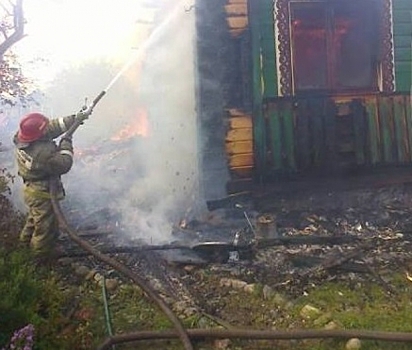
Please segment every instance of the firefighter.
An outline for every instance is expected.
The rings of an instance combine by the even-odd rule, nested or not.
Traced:
[[[28,209],[27,219],[19,238],[22,243],[30,247],[37,256],[45,257],[54,255],[58,234],[58,222],[54,213],[49,192],[50,181],[56,181],[58,185],[57,199],[62,200],[64,196],[64,190],[60,177],[71,169],[73,162],[73,147],[71,138],[63,136],[57,145],[54,139],[62,135],[76,120],[81,123],[90,116],[91,111],[87,110],[77,114],[61,118],[49,119],[41,113],[29,113],[22,118],[19,125],[19,129],[13,139],[16,149],[16,157],[19,175],[23,181],[23,191],[24,201]]]

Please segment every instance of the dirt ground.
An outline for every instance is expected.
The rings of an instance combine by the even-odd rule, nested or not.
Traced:
[[[251,196],[238,197],[199,217],[177,225],[176,242],[201,241],[226,242],[229,246],[207,248],[196,261],[182,259],[184,254],[171,255],[166,252],[112,254],[147,280],[162,295],[188,327],[211,327],[261,329],[284,329],[307,328],[330,329],[368,329],[394,331],[412,331],[411,321],[412,307],[409,301],[412,269],[411,243],[412,239],[412,184],[404,181],[408,173],[402,171],[396,179],[382,176],[354,181],[338,181],[320,184],[297,183],[261,188]],[[345,341],[249,342],[232,340],[225,343],[214,342],[198,344],[200,349],[274,349],[345,349]],[[129,284],[121,275],[93,259],[81,257],[59,263],[58,269],[73,277],[66,283],[84,283],[76,272],[81,265],[87,268],[89,278],[92,270],[107,274],[122,285]],[[258,219],[268,215],[275,218],[276,230],[272,234],[272,244],[256,246],[254,241]],[[136,317],[134,307],[118,309],[113,316],[114,328],[123,332],[136,330],[136,323],[125,324],[122,320]],[[338,243],[312,244],[273,244],[277,237],[326,237],[336,239]],[[370,341],[362,343],[362,349],[408,349],[407,344],[390,344]],[[1,232],[15,232],[22,220],[17,217],[12,226],[2,227]],[[120,298],[119,288],[110,292],[114,303]],[[110,242],[103,238],[94,238],[99,247]],[[2,201],[2,214],[13,210]],[[237,250],[232,244],[236,233],[240,242]],[[120,302],[127,305],[127,299]]]

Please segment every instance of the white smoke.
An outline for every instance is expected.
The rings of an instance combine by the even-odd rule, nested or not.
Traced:
[[[76,113],[84,103],[86,95],[91,100],[109,85],[120,71],[125,71],[112,85],[88,121],[78,129],[74,137],[75,163],[71,171],[63,177],[67,197],[63,203],[64,209],[71,218],[77,212],[86,221],[74,222],[81,227],[93,213],[99,213],[100,218],[114,222],[128,235],[154,243],[169,240],[173,225],[190,212],[195,212],[199,205],[198,160],[200,138],[198,134],[195,100],[195,13],[191,11],[193,0],[180,1],[177,5],[174,1],[153,0],[159,7],[153,35],[145,42],[131,43],[131,47],[141,49],[141,54],[131,50],[130,55],[138,58],[124,70],[126,62],[94,61],[67,68],[54,78],[48,89],[42,91],[39,105],[14,108],[14,118],[9,112],[7,120],[17,121],[6,132],[10,144],[11,138],[17,128],[18,117],[36,109],[50,117],[58,117]],[[134,123],[143,109],[148,116],[148,135],[140,136],[114,141],[113,136]],[[22,209],[19,187],[22,183],[18,180],[13,189],[16,205]],[[8,162],[13,157],[11,153],[7,155]]]
[[[92,116],[74,135],[74,145],[78,152],[73,169],[63,179],[70,205],[67,209],[92,213],[108,207],[112,213],[117,213],[118,224],[127,234],[154,242],[167,241],[170,237],[172,226],[190,210],[195,209],[198,193],[198,145],[195,104],[194,43],[194,11],[185,11],[189,6],[188,1],[181,1],[165,14],[159,13],[159,27],[155,28],[156,36],[149,39],[149,44],[145,43],[141,72],[138,60],[116,81],[96,108]],[[73,67],[58,76],[47,93],[48,103],[43,106],[44,112],[55,117],[75,112],[84,102],[85,95],[92,98],[105,88],[122,67],[105,62],[91,62],[81,67]],[[148,135],[117,141],[111,139],[117,132],[134,121],[138,111],[143,109],[147,112],[149,128]]]

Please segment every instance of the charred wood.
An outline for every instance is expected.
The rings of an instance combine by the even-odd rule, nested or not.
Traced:
[[[333,252],[327,255],[317,267],[312,268],[305,272],[302,276],[307,276],[323,272],[338,267],[352,259],[357,258],[362,255],[363,255],[366,250],[369,250],[374,246],[369,242],[360,245],[349,251],[344,253],[338,252]]]
[[[360,239],[359,237],[351,235],[339,236],[330,236],[308,235],[297,235],[295,236],[283,236],[275,238],[266,239],[258,240],[256,243],[256,248],[260,249],[273,246],[288,245],[332,245],[352,243],[359,241]]]
[[[324,259],[315,256],[307,255],[288,254],[288,258],[295,266],[300,267],[306,267],[310,268],[317,265],[322,264]],[[334,268],[337,270],[348,272],[363,273],[367,273],[369,272],[368,268],[365,264],[361,263],[353,262],[346,262]]]
[[[198,242],[192,245],[186,244],[145,245],[137,246],[121,246],[99,247],[99,251],[105,254],[114,254],[127,253],[131,254],[148,251],[163,251],[170,250],[193,251],[210,261],[221,260],[219,262],[226,261],[230,251],[237,251],[243,256],[250,258],[254,249],[263,249],[275,246],[300,245],[307,245],[311,244],[324,245],[334,245],[351,243],[359,241],[359,237],[353,236],[308,236],[287,236],[271,239],[260,240],[255,243],[237,245],[231,242]],[[66,256],[75,257],[79,257],[91,255],[88,251],[70,250],[66,252]]]
[[[215,200],[210,200],[206,202],[207,207],[209,211],[214,211],[214,210],[226,208],[227,209],[236,208],[236,204],[241,204],[246,201],[250,201],[251,197],[251,193],[249,192],[241,192],[239,193],[234,194],[227,196],[227,197]]]

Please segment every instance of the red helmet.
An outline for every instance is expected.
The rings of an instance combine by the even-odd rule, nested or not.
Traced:
[[[35,141],[42,137],[47,126],[49,121],[47,117],[42,114],[34,112],[36,113],[30,113],[24,116],[20,122],[20,126],[17,137],[19,141],[24,143],[31,142]]]

